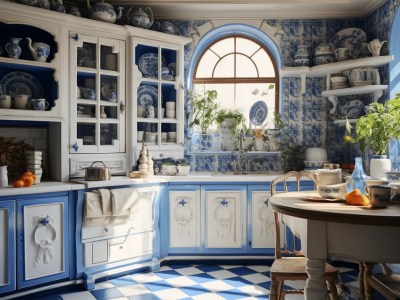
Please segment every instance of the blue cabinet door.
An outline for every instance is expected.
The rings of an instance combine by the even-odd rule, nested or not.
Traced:
[[[0,201],[0,294],[11,291],[15,290],[16,286],[15,279],[15,201]]]
[[[69,233],[68,222],[68,194],[62,193],[58,194],[53,193],[51,194],[42,194],[37,198],[30,199],[26,198],[17,199],[17,251],[18,249],[17,268],[18,272],[17,283],[18,288],[22,288],[67,278],[69,274],[70,267],[69,263],[70,251],[74,246],[74,242],[68,240]]]

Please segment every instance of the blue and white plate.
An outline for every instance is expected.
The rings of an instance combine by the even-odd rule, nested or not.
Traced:
[[[14,71],[9,73],[2,77],[0,81],[0,94],[5,95],[9,95],[13,97],[17,95],[28,95],[34,98],[44,98],[44,90],[42,85],[37,78],[30,74],[25,72],[18,71]]]
[[[138,62],[138,66],[140,70],[145,77],[149,77],[156,78],[158,77],[158,54],[154,53],[146,53],[142,55],[141,55]],[[162,58],[162,66],[160,67],[166,67],[166,62],[164,58]]]
[[[158,90],[156,87],[149,85],[142,85],[138,88],[137,101],[138,105],[142,105],[146,107],[146,110],[149,105],[151,105],[157,108],[158,102]]]
[[[268,112],[268,108],[265,102],[261,100],[256,102],[252,105],[252,106],[249,113],[249,117],[250,121],[253,125],[258,126],[262,124],[265,120],[267,118]]]
[[[363,115],[364,113],[364,105],[363,101],[359,100],[351,100],[343,105],[341,109],[343,115],[347,117],[352,119],[356,119]]]
[[[351,48],[358,51],[361,47],[362,43],[365,43],[367,39],[366,37],[366,33],[360,29],[356,28],[348,28],[338,32],[331,38],[329,42],[333,45],[335,49],[340,48]]]

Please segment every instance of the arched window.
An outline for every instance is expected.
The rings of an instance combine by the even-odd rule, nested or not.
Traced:
[[[218,99],[221,107],[241,110],[249,120],[249,111],[253,104],[258,101],[264,101],[267,105],[269,114],[266,122],[273,119],[273,113],[279,111],[279,81],[277,67],[271,54],[267,48],[257,41],[245,36],[237,35],[226,36],[211,43],[202,53],[199,58],[194,70],[193,83],[193,90],[197,91],[208,90],[217,90],[218,94]]]

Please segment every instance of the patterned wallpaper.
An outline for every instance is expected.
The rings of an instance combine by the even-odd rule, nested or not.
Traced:
[[[282,83],[282,92],[283,114],[285,122],[284,136],[288,138],[291,143],[301,145],[305,147],[325,147],[328,151],[328,159],[336,163],[352,162],[355,155],[359,154],[356,145],[346,145],[342,143],[344,131],[344,126],[334,124],[333,120],[345,118],[339,109],[343,104],[352,99],[361,99],[366,106],[372,101],[368,95],[362,97],[358,96],[340,97],[338,112],[332,115],[328,112],[332,104],[320,95],[326,88],[325,77],[316,78],[307,78],[305,95],[300,93],[300,78],[283,78]],[[284,32],[280,42],[280,50],[283,66],[294,66],[294,58],[298,45],[303,44],[307,45],[313,54],[316,46],[323,42],[329,42],[333,35],[341,30],[352,27],[356,27],[365,31],[367,35],[367,41],[378,38],[389,42],[382,50],[382,54],[388,54],[391,25],[398,5],[399,0],[389,0],[377,10],[365,18],[346,20],[338,19],[316,20],[287,19],[283,20],[265,20],[268,25],[282,28]],[[237,160],[237,153],[194,153],[187,147],[186,156],[191,163],[192,171],[205,172],[220,171],[232,171],[234,166],[223,161]],[[280,166],[278,160],[280,156],[276,153],[253,153],[247,153],[243,163],[252,166],[249,171],[253,172],[273,170],[279,170]],[[202,25],[205,21],[194,21],[180,22],[181,35],[192,36],[196,27]],[[185,56],[186,68],[188,67],[194,48],[193,43],[186,47]],[[388,84],[388,68],[383,66],[380,70],[382,83]],[[384,93],[380,101],[388,99],[387,93]]]

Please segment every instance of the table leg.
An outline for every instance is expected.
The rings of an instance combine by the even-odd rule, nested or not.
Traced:
[[[327,298],[327,293],[326,284],[323,276],[325,269],[325,260],[309,259],[308,258],[306,267],[306,271],[308,275],[308,278],[306,282],[305,293],[305,300],[319,300]]]
[[[363,299],[365,299],[365,267],[364,262],[360,261],[359,264],[359,276],[358,274],[359,290],[360,298]]]

